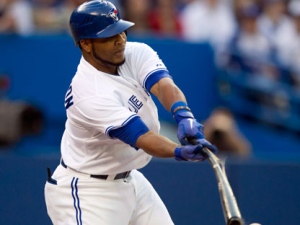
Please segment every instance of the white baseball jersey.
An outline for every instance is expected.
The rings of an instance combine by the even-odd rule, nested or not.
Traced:
[[[158,133],[160,128],[157,111],[157,109],[150,95],[146,90],[145,85],[148,78],[154,73],[160,70],[168,71],[166,67],[154,50],[145,44],[134,42],[127,42],[125,52],[125,63],[118,68],[118,75],[112,75],[99,71],[91,65],[82,57],[78,66],[77,72],[73,78],[65,99],[65,105],[67,109],[67,119],[64,133],[62,138],[61,149],[62,158],[67,165],[74,170],[89,174],[115,174],[130,170],[142,168],[151,161],[151,156],[146,153],[141,149],[137,150],[125,143],[117,139],[112,139],[108,134],[109,130],[121,127],[138,115],[151,130]]]

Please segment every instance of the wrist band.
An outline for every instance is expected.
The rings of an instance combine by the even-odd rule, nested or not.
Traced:
[[[171,110],[170,110],[173,115],[179,110],[185,109],[189,111],[191,111],[189,107],[188,107],[186,102],[182,101],[178,101],[172,104],[174,105],[171,106]]]
[[[184,109],[189,110],[187,111],[191,111],[189,107],[185,106],[179,106],[175,108],[172,112],[172,114],[174,114],[178,111]]]

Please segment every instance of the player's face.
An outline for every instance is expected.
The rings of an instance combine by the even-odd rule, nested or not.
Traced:
[[[121,33],[111,37],[107,38],[92,39],[92,44],[91,55],[96,63],[100,66],[105,66],[105,67],[109,66],[116,67],[122,65],[125,61],[125,59],[124,52],[127,39],[125,32]]]

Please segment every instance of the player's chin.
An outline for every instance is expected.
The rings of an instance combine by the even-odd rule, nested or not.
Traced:
[[[115,59],[113,64],[117,66],[120,66],[124,64],[125,62],[125,58],[124,57],[120,59]]]

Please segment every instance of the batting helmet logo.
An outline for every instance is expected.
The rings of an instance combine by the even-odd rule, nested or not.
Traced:
[[[111,8],[107,15],[107,17],[111,17],[112,18],[116,21],[118,21],[119,20],[118,15],[118,10],[116,8],[112,8],[112,10]]]

